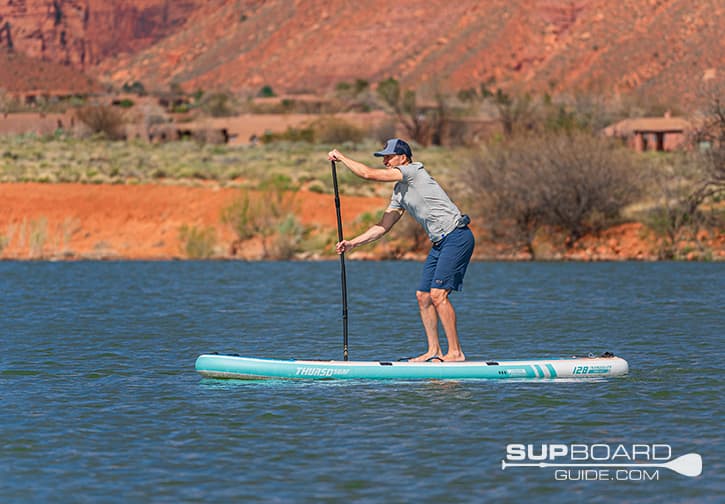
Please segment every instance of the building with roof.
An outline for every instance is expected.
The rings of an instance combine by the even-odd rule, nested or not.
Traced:
[[[609,126],[603,130],[604,135],[622,139],[625,143],[638,152],[655,151],[673,151],[684,146],[687,142],[687,135],[692,129],[692,125],[688,120],[678,117],[671,117],[667,115],[662,117],[629,118]]]

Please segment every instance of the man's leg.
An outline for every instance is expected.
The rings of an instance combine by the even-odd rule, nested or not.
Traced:
[[[442,352],[440,347],[438,331],[438,315],[429,292],[417,291],[416,295],[419,305],[421,320],[423,324],[428,343],[428,351],[418,357],[410,360],[414,361],[424,361],[432,357],[440,356]]]
[[[460,345],[457,332],[455,311],[448,297],[450,290],[433,288],[430,293],[430,297],[438,318],[439,318],[446,335],[448,343],[448,353],[442,357],[444,361],[464,361],[465,357]]]

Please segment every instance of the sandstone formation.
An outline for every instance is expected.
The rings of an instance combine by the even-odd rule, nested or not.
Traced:
[[[633,94],[658,102],[691,102],[703,79],[722,79],[725,68],[725,40],[721,28],[725,23],[725,4],[720,0],[463,0],[415,0],[351,2],[340,0],[116,0],[1,0],[0,5],[0,51],[11,48],[35,58],[75,67],[116,86],[139,80],[148,89],[166,89],[174,82],[189,90],[216,89],[252,92],[267,84],[279,92],[326,91],[343,81],[366,80],[373,84],[391,76],[418,89],[454,91],[474,87],[495,78],[497,85],[537,92],[562,93],[582,92],[612,96]]]

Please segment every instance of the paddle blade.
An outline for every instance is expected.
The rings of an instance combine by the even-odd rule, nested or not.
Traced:
[[[690,477],[696,477],[701,475],[702,471],[702,457],[696,453],[689,453],[671,461],[667,465],[667,467],[683,475]]]

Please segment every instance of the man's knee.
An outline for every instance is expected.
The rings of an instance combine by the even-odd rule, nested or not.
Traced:
[[[419,306],[423,308],[430,306],[432,303],[431,296],[430,292],[420,291],[416,291],[416,296]]]
[[[430,298],[432,303],[436,306],[438,306],[446,302],[448,298],[449,290],[443,289],[438,289],[432,288],[430,292]]]

